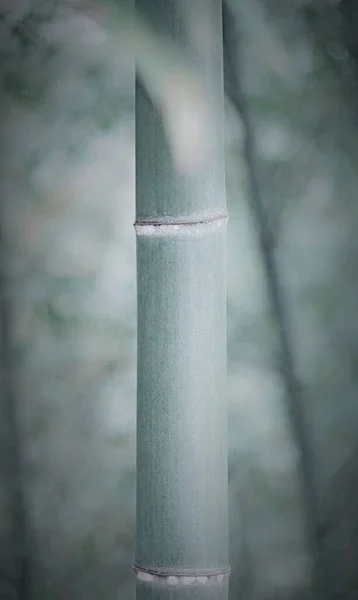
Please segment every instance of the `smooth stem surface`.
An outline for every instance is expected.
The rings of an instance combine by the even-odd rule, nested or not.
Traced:
[[[186,54],[187,63],[191,62],[203,93],[203,123],[211,146],[197,156],[194,163],[177,160],[178,156],[172,146],[165,115],[159,114],[140,80],[136,85],[136,203],[138,326],[137,459],[137,529],[135,569],[137,577],[137,600],[228,600],[228,537],[226,355],[226,233],[227,223],[224,174],[222,46],[221,31],[221,2],[214,0],[151,1],[137,0],[137,8],[149,10],[154,27],[174,41]],[[174,76],[168,85],[169,93],[175,81]],[[183,124],[188,116],[183,110]]]

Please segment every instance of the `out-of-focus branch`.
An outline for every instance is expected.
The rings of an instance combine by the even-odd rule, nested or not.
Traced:
[[[180,47],[151,26],[129,0],[107,0],[103,3],[92,0],[78,0],[77,9],[91,16],[121,40],[121,44],[135,57],[137,75],[145,86],[153,103],[162,114],[166,133],[168,137],[176,169],[185,171],[193,169],[203,160],[210,144],[210,124],[208,116],[205,88],[187,60]]]
[[[51,21],[76,14],[85,16],[94,21],[118,42],[118,51],[123,52],[135,60],[137,76],[144,85],[153,103],[163,117],[165,133],[168,138],[175,167],[181,171],[190,171],[203,162],[211,142],[211,127],[204,85],[180,46],[169,39],[155,26],[150,23],[148,18],[135,8],[133,0],[46,0],[37,0],[18,11],[13,3],[3,9],[0,6],[0,20],[3,30],[13,37],[40,47],[41,42],[41,27]],[[21,61],[23,57],[19,56],[16,60]]]

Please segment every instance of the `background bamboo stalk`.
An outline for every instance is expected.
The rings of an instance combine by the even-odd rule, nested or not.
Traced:
[[[0,597],[6,600],[31,600],[31,581],[30,570],[28,528],[25,496],[24,492],[23,461],[21,450],[21,437],[19,431],[16,396],[14,392],[13,367],[11,353],[11,336],[10,332],[11,312],[8,296],[8,283],[5,271],[6,251],[3,232],[0,232],[1,261],[0,270],[0,367],[1,371],[0,386],[0,452],[1,456],[0,469],[0,476],[2,481],[1,500],[2,506],[7,505],[7,512],[8,521],[1,524],[0,554],[2,561],[0,573]]]
[[[138,323],[137,460],[137,537],[135,566],[138,600],[194,599],[225,600],[228,595],[228,572],[227,421],[225,394],[226,376],[226,228],[227,224],[224,171],[222,42],[221,33],[221,2],[217,0],[188,2],[151,0],[137,0],[137,6],[152,22],[154,27],[177,43],[193,70],[198,85],[193,96],[201,128],[193,131],[205,144],[194,144],[193,160],[187,160],[170,145],[172,128],[179,127],[167,115],[159,114],[138,78],[136,84],[136,207]],[[195,124],[195,115],[186,105],[178,116],[182,128]],[[186,83],[173,73],[167,88],[168,98]]]
[[[306,535],[308,548],[312,562],[312,581],[313,585],[312,598],[330,598],[326,582],[326,573],[322,563],[323,551],[318,504],[317,486],[314,462],[314,454],[300,384],[296,375],[293,342],[291,338],[290,325],[283,293],[280,275],[276,263],[272,238],[267,221],[267,217],[257,170],[255,140],[250,114],[241,80],[240,35],[235,26],[235,21],[227,1],[223,5],[223,29],[225,65],[225,90],[229,99],[240,116],[242,121],[244,134],[243,152],[247,167],[248,191],[267,281],[267,289],[272,312],[276,325],[280,351],[279,364],[286,391],[287,410],[293,439],[298,450],[299,460],[298,467],[306,520]]]

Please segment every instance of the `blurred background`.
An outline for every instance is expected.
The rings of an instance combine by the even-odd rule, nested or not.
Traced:
[[[18,557],[23,553],[31,573],[31,592],[24,582],[21,600],[134,599],[133,563],[135,522],[136,284],[134,217],[134,57],[122,26],[109,30],[108,4],[93,0],[0,0],[0,139],[2,292],[1,296],[0,563],[0,598],[11,599],[11,585],[28,580],[28,574],[19,572]],[[358,597],[358,317],[358,5],[352,0],[229,0],[240,36],[240,75],[257,142],[255,163],[281,282],[291,336],[291,350],[299,386],[299,409],[304,415],[320,523],[319,530],[324,577],[333,599]],[[230,549],[232,570],[230,600],[308,599],[311,555],[306,536],[307,510],[300,468],[300,448],[292,428],[283,371],[278,356],[278,327],[268,299],[266,273],[250,202],[249,168],[243,149],[245,125],[229,99],[226,103],[226,174],[229,211],[228,292],[228,358]]]

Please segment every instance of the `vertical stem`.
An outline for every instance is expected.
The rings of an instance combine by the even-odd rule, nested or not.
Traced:
[[[0,549],[0,553],[6,552],[0,568],[0,597],[6,600],[27,600],[31,598],[26,506],[23,487],[21,447],[17,417],[17,404],[13,386],[13,367],[11,355],[11,347],[10,326],[11,310],[9,305],[6,276],[4,264],[6,249],[0,232],[1,263],[0,268],[0,350],[1,372],[0,407],[0,444],[1,464],[0,469],[3,488],[1,496],[6,499],[8,523],[2,530],[4,536],[0,541],[5,547]],[[2,514],[2,518],[6,519],[6,515]]]
[[[247,166],[250,200],[257,231],[263,261],[266,274],[268,293],[279,336],[281,368],[286,390],[288,412],[292,435],[299,453],[299,472],[306,516],[306,529],[308,546],[312,556],[312,576],[315,598],[329,598],[329,592],[326,588],[321,561],[323,554],[319,523],[316,482],[313,461],[314,457],[311,446],[302,397],[300,391],[300,385],[296,376],[289,322],[283,297],[281,284],[272,246],[270,233],[267,226],[264,204],[261,192],[257,170],[254,137],[248,108],[239,75],[238,57],[240,56],[237,41],[238,34],[235,30],[233,16],[224,1],[223,12],[225,67],[225,88],[232,103],[242,120],[244,131],[244,154]]]
[[[227,425],[226,392],[226,233],[227,223],[224,170],[221,0],[137,0],[137,7],[144,12],[146,8],[156,28],[180,47],[202,87],[206,113],[205,124],[210,134],[210,151],[196,157],[195,166],[178,164],[168,141],[165,120],[158,112],[138,77],[136,83],[136,207],[138,323],[137,460],[137,529],[135,569],[137,580],[137,600],[227,600],[229,575],[228,556]],[[167,84],[175,87],[176,79]]]

